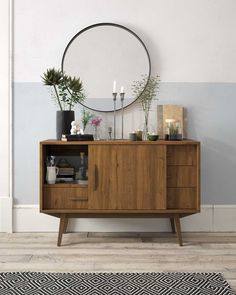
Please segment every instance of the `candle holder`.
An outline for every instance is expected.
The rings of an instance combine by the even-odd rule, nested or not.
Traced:
[[[112,127],[110,125],[108,128],[109,140],[113,139],[112,138]]]
[[[116,104],[117,92],[113,92],[112,94],[113,96],[114,110],[113,112],[114,116],[114,121],[113,125],[114,131],[114,139],[116,139]]]
[[[126,93],[122,92],[120,94],[121,103],[122,115],[122,130],[121,128],[122,132],[122,140],[124,138],[123,135],[124,120],[123,122],[124,114],[124,100],[125,94]]]

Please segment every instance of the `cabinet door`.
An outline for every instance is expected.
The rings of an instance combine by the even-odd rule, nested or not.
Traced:
[[[88,192],[89,194],[88,209],[118,209],[122,210],[129,209],[166,209],[166,147],[159,145],[150,145],[140,144],[134,145],[130,144],[124,145],[96,145],[89,146],[89,183]]]

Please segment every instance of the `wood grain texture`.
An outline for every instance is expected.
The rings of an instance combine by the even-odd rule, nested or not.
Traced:
[[[89,198],[89,209],[166,209],[166,175],[165,146],[133,146],[127,145],[119,146],[121,145],[101,146],[89,146],[89,188],[88,192]]]
[[[158,210],[160,209],[150,210],[136,210],[138,209],[132,210],[97,210],[91,209],[93,210],[85,209],[52,209],[42,210],[41,213],[49,214],[55,217],[60,218],[61,213],[67,213],[70,218],[168,218],[173,217],[174,214],[179,214],[180,217],[188,216],[200,212],[195,209],[190,209],[184,208],[186,209],[164,209]]]
[[[125,145],[129,144],[130,145],[166,145],[170,146],[174,145],[174,146],[195,145],[200,143],[196,140],[186,139],[179,141],[162,140],[154,141],[140,141],[120,140],[108,140],[88,141],[65,141],[50,139],[47,140],[41,141],[42,146],[43,145],[52,145],[67,146],[86,145],[84,146],[91,145],[115,145],[113,144]]]
[[[197,206],[197,195],[196,188],[168,188],[167,191],[167,208],[170,209],[198,209]]]
[[[88,191],[87,187],[77,187],[59,186],[55,185],[55,188],[52,184],[51,186],[45,186],[44,189],[44,209],[83,209],[88,208]]]
[[[196,141],[196,145],[178,146],[168,146],[167,149],[167,208],[170,209],[188,209],[193,209],[200,210],[200,145]]]
[[[188,146],[180,145],[175,144],[177,145],[168,146],[167,149],[167,165],[187,165],[196,166],[197,164],[197,143],[194,145],[186,145]]]
[[[197,186],[197,167],[195,166],[168,166],[167,169],[167,186],[168,188],[173,187],[188,187],[188,188]]]
[[[119,141],[64,142],[53,140],[49,140],[40,143],[40,211],[60,218],[62,224],[68,224],[64,217],[66,213],[67,218],[86,217],[145,217],[170,217],[172,222],[172,230],[176,229],[180,241],[180,220],[175,220],[175,229],[173,223],[173,218],[187,216],[200,211],[200,143],[192,140],[174,141],[160,141],[152,142],[148,141],[138,142],[132,142],[127,140]],[[46,157],[51,155],[58,156],[79,156],[80,152],[84,152],[88,157],[88,167],[89,179],[87,187],[74,184],[63,184],[47,185],[45,181],[45,169]],[[66,230],[66,226],[63,225],[59,233],[59,240]]]
[[[197,201],[197,209],[200,210],[201,202],[201,147],[199,143],[197,143],[197,151],[196,155],[197,161],[197,185],[196,189],[197,189],[196,195]]]
[[[61,246],[61,244],[63,233],[65,233],[68,222],[68,218],[67,218],[66,214],[61,214],[59,226],[59,230],[58,237],[57,246]]]
[[[45,164],[46,154],[45,150],[46,150],[45,146],[41,143],[40,144],[40,156],[39,160],[40,160],[39,164],[40,170],[40,188],[40,198],[39,202],[40,204],[40,208],[43,209],[44,207],[43,201],[44,201],[43,189],[43,185],[45,180],[46,175],[45,174]]]
[[[177,232],[176,231],[175,227],[174,218],[172,217],[171,216],[170,221],[172,232],[173,233]]]
[[[175,216],[174,217],[175,228],[176,230],[178,241],[180,246],[183,246],[182,237],[181,228],[180,219],[178,215],[177,215]]]

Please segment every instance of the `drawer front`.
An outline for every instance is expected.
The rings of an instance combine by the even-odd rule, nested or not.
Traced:
[[[47,187],[45,188],[44,189],[44,209],[87,209],[88,207],[88,192],[87,188],[70,188],[64,187],[66,188],[60,187],[61,188],[55,187]]]
[[[197,185],[197,171],[196,166],[168,166],[167,173],[167,187],[178,187],[176,188],[186,187],[190,188],[191,187],[196,187]]]
[[[167,149],[167,165],[197,165],[197,146],[195,145],[186,145],[180,146],[174,145],[172,146],[168,146]]]
[[[168,209],[197,209],[197,192],[196,188],[168,188],[167,191],[167,205]]]

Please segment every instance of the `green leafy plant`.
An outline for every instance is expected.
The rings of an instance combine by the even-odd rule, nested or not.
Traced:
[[[144,113],[144,128],[145,128],[144,132],[148,134],[148,124],[149,114],[152,102],[152,100],[156,97],[159,87],[160,77],[157,75],[148,77],[147,75],[143,75],[141,80],[137,81],[134,81],[133,85],[132,86],[133,94],[134,96],[140,104]]]
[[[41,78],[44,85],[52,87],[53,91],[51,93],[52,97],[55,99],[61,111],[62,110],[72,110],[75,104],[82,103],[85,99],[85,95],[82,82],[79,78],[67,76],[64,72],[60,70],[56,70],[55,68],[51,68],[46,70],[43,74]]]
[[[94,115],[88,111],[84,108],[83,108],[81,112],[82,114],[82,118],[81,120],[83,125],[83,129],[84,131],[86,127],[90,120]]]

